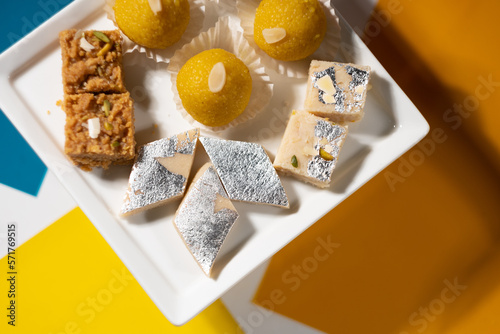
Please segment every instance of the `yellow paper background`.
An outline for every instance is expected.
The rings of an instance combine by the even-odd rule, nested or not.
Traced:
[[[6,279],[2,279],[0,284],[2,312],[0,333],[24,333],[28,334],[43,333],[51,334],[70,333],[235,333],[242,333],[222,302],[217,301],[195,318],[182,327],[177,327],[169,323],[149,298],[137,282],[80,209],[76,208],[20,247],[16,250],[17,266],[17,313],[16,328],[7,325],[6,308],[9,301],[7,295],[8,288]],[[0,268],[6,273],[7,264],[5,256],[0,262]],[[22,225],[17,228],[22,234]]]

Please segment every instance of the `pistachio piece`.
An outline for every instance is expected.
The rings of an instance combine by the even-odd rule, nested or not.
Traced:
[[[321,157],[325,160],[329,161],[333,160],[333,156],[325,150],[322,148],[320,148],[319,152]]]
[[[298,167],[298,163],[297,158],[294,154],[291,159],[291,163],[293,167],[297,168]]]
[[[94,36],[98,38],[100,40],[106,43],[109,43],[110,41],[109,37],[105,34],[103,32],[97,31],[93,31]]]
[[[328,75],[324,75],[316,81],[316,86],[321,90],[327,94],[332,95],[336,93],[336,89],[335,88],[332,80],[330,76]]]
[[[112,43],[107,43],[97,54],[97,56],[104,56],[112,47]]]
[[[115,148],[121,145],[120,144],[118,141],[115,141],[111,143],[111,146]]]
[[[262,30],[262,34],[266,42],[269,44],[277,43],[286,37],[286,30],[283,28],[272,28],[268,29],[264,29]]]
[[[222,62],[217,62],[213,67],[209,75],[208,82],[209,89],[212,93],[216,93],[220,92],[223,88],[226,82],[226,73],[224,65]]]
[[[106,117],[110,116],[109,115],[109,113],[111,109],[111,105],[109,101],[108,100],[104,100],[103,102],[103,106],[102,109],[104,112]]]
[[[111,123],[107,122],[105,122],[104,125],[105,130],[108,130],[109,131],[113,129],[113,125]]]

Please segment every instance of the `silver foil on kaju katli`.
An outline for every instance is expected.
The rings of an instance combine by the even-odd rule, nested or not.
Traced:
[[[340,112],[358,112],[362,107],[365,94],[370,75],[369,71],[358,68],[348,64],[334,63],[334,65],[322,71],[313,73],[312,80],[313,86],[319,90],[318,97],[319,101],[324,104],[335,104],[335,111]],[[319,87],[317,81],[324,76],[329,76],[336,91],[333,95],[333,99],[331,102],[327,102],[325,96],[326,93]],[[346,88],[340,86],[336,78],[336,73],[341,71],[345,71],[352,78]]]
[[[205,137],[199,138],[216,169],[219,176],[231,200],[243,201],[261,204],[266,204],[288,208],[289,204],[287,196],[280,179],[269,158],[263,147],[260,144]]]
[[[314,147],[318,154],[314,156],[309,160],[307,168],[308,175],[323,182],[330,182],[332,173],[335,168],[340,150],[345,140],[347,133],[347,128],[337,124],[333,124],[324,120],[318,120],[315,126],[314,135],[316,142]],[[328,160],[321,156],[320,151],[322,148],[332,159]]]
[[[157,206],[183,195],[186,189],[187,177],[171,171],[159,162],[164,158],[174,158],[175,154],[192,155],[191,164],[193,159],[199,134],[199,129],[194,129],[172,137],[162,139],[146,144],[140,148],[129,178],[129,185],[126,193],[124,202],[121,208],[120,214],[126,216],[134,213],[139,210]],[[189,176],[189,169],[185,172]],[[185,167],[191,169],[191,165]]]
[[[203,174],[196,180],[197,175],[194,182],[190,187],[179,207],[174,220],[174,224],[189,250],[207,276],[210,276],[211,271],[217,256],[230,230],[239,216],[236,210],[229,199],[225,190],[213,165],[207,164],[198,172]]]

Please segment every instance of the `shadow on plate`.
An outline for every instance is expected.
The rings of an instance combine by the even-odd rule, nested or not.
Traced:
[[[344,193],[354,179],[358,172],[362,167],[366,157],[372,152],[372,148],[368,145],[363,144],[359,142],[356,138],[348,138],[344,146],[356,146],[357,153],[351,157],[347,160],[342,162],[337,169],[333,171],[332,178],[332,184],[329,190],[335,193],[340,194]],[[340,155],[339,159],[342,159],[342,156]]]
[[[222,271],[226,266],[243,247],[252,236],[256,232],[247,215],[247,210],[238,210],[239,216],[236,222],[228,234],[220,250],[212,269],[212,279],[216,280]]]

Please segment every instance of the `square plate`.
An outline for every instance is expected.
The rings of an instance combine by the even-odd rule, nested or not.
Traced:
[[[58,38],[59,31],[75,27],[85,29],[114,29],[113,24],[105,17],[100,0],[77,0],[0,56],[0,106],[46,164],[52,170],[165,316],[174,324],[181,325],[193,317],[351,194],[423,138],[429,130],[427,122],[346,22],[341,18],[342,43],[337,60],[369,65],[374,72],[365,109],[366,115],[362,122],[350,125],[350,132],[343,149],[334,177],[335,181],[330,189],[321,190],[287,177],[282,177],[291,205],[291,210],[235,202],[240,218],[228,237],[214,269],[215,279],[207,278],[198,267],[173,227],[172,221],[178,202],[140,214],[129,219],[122,219],[117,216],[127,184],[130,167],[115,166],[106,171],[96,170],[88,173],[73,167],[64,154],[64,130],[65,114],[54,103],[63,98],[61,78],[61,60]],[[165,64],[146,59],[143,54],[133,53],[124,56],[126,84],[135,101],[137,140],[139,144],[175,134],[191,128],[175,109]],[[306,79],[291,79],[269,74],[274,84],[274,95],[269,106],[253,120],[218,134],[221,138],[259,142],[272,154],[276,154],[289,114],[293,108],[301,108],[305,95]],[[201,166],[203,158],[197,156],[194,168]]]

